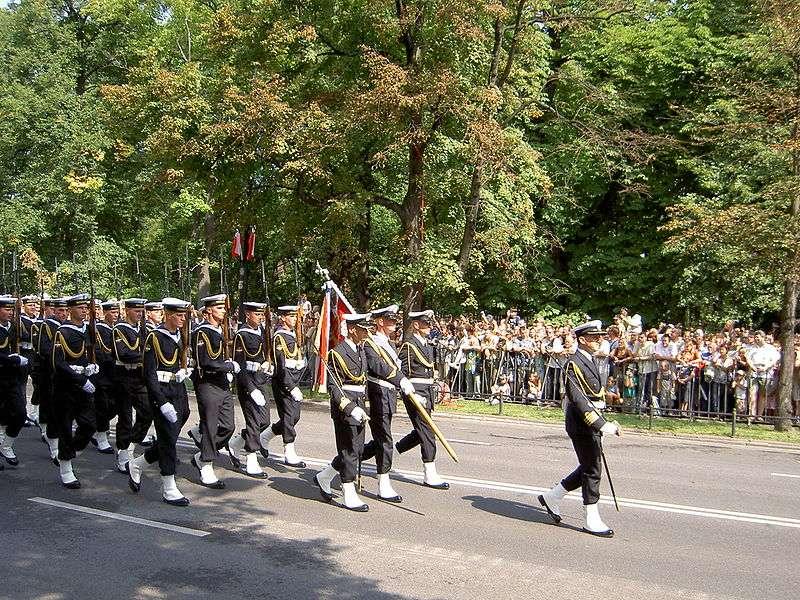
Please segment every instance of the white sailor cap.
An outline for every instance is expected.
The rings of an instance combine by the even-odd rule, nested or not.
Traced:
[[[0,307],[8,308],[12,308],[16,306],[16,298],[12,296],[6,295],[0,295]]]
[[[141,298],[128,298],[124,300],[124,307],[127,309],[140,309],[144,308],[146,303],[147,303],[147,299]]]
[[[372,324],[371,319],[371,315],[368,313],[350,313],[343,315],[343,319],[348,327],[355,326],[361,327],[365,329],[369,328]]]
[[[51,298],[46,300],[45,305],[54,308],[63,308],[67,307],[67,298],[62,297],[58,298]]]
[[[164,310],[168,312],[175,312],[179,313],[188,311],[190,307],[190,303],[184,300],[172,297],[168,297],[163,299],[160,303]]]
[[[277,307],[278,314],[282,315],[286,315],[296,313],[298,309],[298,305],[283,305]]]
[[[145,309],[150,311],[157,310],[163,310],[163,305],[161,301],[150,301],[146,303],[145,304]]]
[[[226,294],[217,294],[200,299],[200,303],[205,307],[208,308],[215,306],[224,305],[227,297]]]
[[[105,301],[101,303],[101,307],[105,310],[111,310],[119,307],[119,301],[115,299],[112,298]]]
[[[601,320],[591,320],[575,327],[573,330],[575,337],[590,335],[604,335],[607,333],[603,328]]]
[[[394,304],[389,306],[371,311],[371,317],[374,319],[380,318],[384,318],[392,320],[399,320],[399,306],[396,304]]]
[[[89,294],[85,293],[80,293],[73,296],[67,298],[66,305],[69,307],[88,306],[91,301]]]
[[[432,324],[434,316],[434,310],[424,310],[426,311],[410,312],[408,314],[409,319],[415,321],[419,321],[428,324]]]
[[[29,294],[30,295],[22,296],[21,300],[23,304],[32,304],[37,303],[39,302],[39,298],[38,296]]]
[[[262,313],[266,311],[266,309],[269,305],[265,303],[255,302],[243,302],[242,305],[245,311],[252,312]]]

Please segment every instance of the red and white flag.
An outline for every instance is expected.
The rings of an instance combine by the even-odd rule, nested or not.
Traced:
[[[236,258],[241,259],[242,255],[242,244],[241,235],[237,227],[232,241],[231,254],[231,258],[236,259]]]
[[[329,351],[343,340],[346,326],[344,322],[343,315],[356,312],[333,281],[328,281],[325,285],[325,294],[320,312],[320,318],[315,337],[315,346],[318,351],[317,363],[315,373],[315,388],[322,393],[327,393],[327,371],[325,367],[327,363]]]
[[[256,242],[255,225],[248,228],[246,235],[246,246],[244,258],[245,261],[253,261],[255,254],[255,246]]]

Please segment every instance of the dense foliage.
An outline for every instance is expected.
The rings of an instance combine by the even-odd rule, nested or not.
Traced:
[[[0,76],[0,244],[5,252],[28,250],[23,278],[30,288],[40,273],[49,291],[56,291],[55,264],[59,263],[58,288],[85,286],[89,268],[101,294],[158,294],[219,287],[220,255],[227,255],[234,228],[255,225],[272,297],[291,300],[298,289],[315,290],[314,262],[322,262],[358,305],[390,300],[454,311],[518,307],[550,316],[580,310],[606,319],[619,304],[634,307],[649,322],[662,319],[715,324],[729,317],[762,324],[775,318],[797,246],[796,218],[789,214],[798,189],[798,28],[797,7],[788,0],[687,0],[349,0],[21,0],[0,11],[0,47],[5,64]],[[254,262],[247,282],[251,296],[262,293],[259,261]],[[239,269],[226,258],[229,285],[235,289]]]

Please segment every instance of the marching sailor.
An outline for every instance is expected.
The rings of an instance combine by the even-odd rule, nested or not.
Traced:
[[[270,412],[269,401],[273,395],[271,383],[273,368],[272,357],[268,355],[266,341],[271,334],[264,326],[267,304],[252,302],[244,302],[245,323],[240,326],[234,339],[233,359],[241,366],[237,378],[237,394],[245,421],[245,427],[239,434],[235,434],[228,443],[228,449],[232,463],[245,474],[256,479],[267,479],[267,474],[262,471],[258,461],[257,454],[261,449],[260,435],[270,426]]]
[[[114,450],[108,439],[111,419],[116,416],[117,404],[115,397],[115,390],[114,371],[115,367],[114,334],[113,329],[119,317],[119,306],[116,300],[109,300],[100,304],[103,311],[103,319],[96,322],[96,361],[99,367],[99,373],[92,377],[92,381],[96,388],[94,397],[97,422],[97,431],[92,438],[91,442],[101,454],[114,454]]]
[[[132,459],[135,444],[143,442],[153,420],[153,414],[144,380],[142,368],[142,358],[143,342],[147,332],[142,330],[142,317],[147,300],[140,298],[129,298],[124,301],[125,319],[117,323],[114,328],[114,343],[115,363],[114,378],[116,386],[117,413],[118,417],[116,426],[117,470],[122,473],[127,473],[127,463]],[[135,423],[133,417],[134,408],[136,412]]]
[[[148,332],[152,331],[160,325],[164,320],[164,308],[162,302],[158,301],[152,301],[145,304],[145,313],[146,318],[145,322]]]
[[[163,502],[175,506],[189,506],[189,501],[178,489],[175,480],[177,457],[176,447],[178,436],[189,415],[188,397],[184,382],[191,375],[191,369],[181,367],[181,354],[185,352],[189,339],[182,336],[190,308],[190,303],[174,298],[163,298],[164,321],[149,333],[144,346],[143,370],[150,401],[154,408],[154,423],[157,434],[154,444],[142,454],[129,462],[129,486],[134,493],[140,491],[143,471],[150,465],[158,461],[161,477]]]
[[[0,300],[0,455],[10,466],[17,466],[19,462],[14,450],[14,443],[26,421],[26,401],[23,383],[27,380],[29,360],[18,352],[19,335],[12,321],[16,305],[16,297],[2,296]]]
[[[225,321],[227,296],[223,293],[201,299],[201,303],[205,308],[206,320],[193,331],[192,349],[196,367],[192,375],[200,416],[200,426],[190,431],[190,436],[201,450],[192,457],[192,463],[199,471],[201,485],[213,489],[222,489],[226,486],[214,474],[213,463],[218,455],[218,450],[226,446],[234,430],[234,405],[230,387],[234,374],[239,372],[239,364],[226,356],[225,339],[222,328],[228,325]]]
[[[396,411],[398,386],[404,394],[415,394],[414,385],[404,376],[399,357],[390,339],[396,330],[399,314],[397,305],[390,306],[372,311],[371,316],[374,322],[375,332],[364,340],[364,350],[367,362],[367,393],[370,404],[370,428],[373,438],[364,448],[363,459],[367,460],[375,456],[379,486],[378,497],[384,500],[395,503],[401,502],[402,498],[392,487],[389,475],[392,464],[393,442],[391,431],[392,416]]]
[[[54,374],[54,388],[59,394],[54,403],[54,411],[58,429],[58,456],[61,481],[65,488],[76,489],[82,486],[73,471],[72,462],[76,455],[86,447],[96,430],[96,421],[93,395],[96,389],[89,378],[99,372],[99,366],[89,362],[88,348],[89,332],[85,321],[89,311],[90,296],[84,293],[68,298],[69,319],[57,330],[53,343],[52,363]],[[73,421],[77,422],[77,429],[73,434]]]
[[[435,365],[434,348],[428,341],[434,314],[432,310],[417,312],[409,312],[408,316],[412,323],[412,334],[405,339],[399,351],[403,371],[412,383],[417,395],[421,400],[429,415],[433,411],[435,390],[433,376]],[[414,430],[397,442],[396,449],[401,454],[419,445],[421,450],[424,471],[423,484],[434,489],[449,490],[449,484],[441,479],[436,470],[435,462],[436,454],[436,438],[430,427],[422,417],[414,404],[403,393],[402,397]]]
[[[32,383],[31,410],[27,416],[29,421],[38,426],[39,395],[38,362],[33,343],[37,335],[40,300],[36,295],[28,295],[21,298],[22,303],[20,345],[20,354],[28,360],[28,372]],[[23,398],[27,396],[27,376],[21,381]]]
[[[615,534],[602,520],[598,512],[599,488],[602,471],[602,434],[620,435],[621,431],[617,421],[608,421],[603,417],[605,390],[600,381],[600,375],[593,359],[606,332],[602,330],[602,323],[598,320],[582,324],[574,329],[574,335],[578,342],[578,350],[570,357],[565,366],[566,389],[565,416],[566,431],[571,439],[578,459],[578,467],[550,490],[537,498],[556,524],[561,521],[560,502],[568,492],[581,488],[585,513],[585,524],[583,531],[601,537],[611,537]]]
[[[284,465],[305,469],[306,464],[298,456],[295,449],[296,431],[295,427],[300,418],[303,395],[298,386],[306,366],[306,360],[302,354],[302,340],[297,340],[295,331],[298,307],[293,305],[278,306],[279,325],[273,339],[273,355],[274,373],[272,377],[272,388],[279,419],[261,433],[261,447],[267,450],[270,440],[278,435],[282,436],[284,447]]]
[[[67,319],[67,300],[63,298],[45,300],[45,318],[38,328],[36,345],[39,364],[39,421],[42,432],[42,440],[47,444],[50,457],[54,464],[58,465],[58,433],[57,421],[55,417],[54,376],[52,357],[53,343],[57,331]]]
[[[368,419],[365,408],[367,364],[362,342],[369,336],[369,314],[347,314],[343,316],[347,327],[347,337],[329,352],[328,363],[330,403],[338,454],[327,467],[315,475],[315,481],[323,498],[330,502],[333,498],[331,483],[337,474],[341,478],[344,506],[348,509],[359,512],[366,512],[368,507],[357,494],[355,483],[359,463],[364,448],[365,424]]]

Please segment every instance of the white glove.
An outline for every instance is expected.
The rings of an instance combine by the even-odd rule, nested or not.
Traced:
[[[99,373],[99,366],[96,364],[92,363],[92,364],[87,365],[84,370],[84,374],[88,377],[92,376],[98,373]]]
[[[409,395],[415,393],[415,389],[413,385],[408,378],[404,378],[400,382],[400,386],[401,390],[404,394]]]
[[[175,407],[170,403],[168,402],[160,406],[160,410],[163,416],[171,423],[177,423],[177,415]]]
[[[177,371],[175,375],[175,379],[177,383],[181,383],[186,380],[190,378],[192,373],[192,369],[188,368],[184,369],[183,368]]]
[[[620,429],[619,424],[615,421],[607,421],[601,428],[601,433],[608,435],[620,435]]]
[[[91,381],[87,380],[85,384],[82,386],[82,390],[88,394],[94,394],[96,388],[95,387]]]
[[[358,421],[362,423],[366,422],[368,418],[366,413],[360,406],[356,406],[350,414],[351,417]]]
[[[226,362],[233,365],[233,371],[236,375],[240,372],[241,368],[239,364],[235,361],[229,358]]]
[[[14,353],[9,355],[9,357],[14,357],[18,358],[19,362],[19,366],[22,368],[26,368],[29,363],[28,359],[21,355],[16,353]]]
[[[256,404],[258,406],[262,407],[266,405],[266,400],[262,392],[258,389],[254,389],[250,394],[250,396]]]
[[[261,363],[260,368],[261,372],[265,373],[265,374],[270,376],[274,374],[274,364],[268,361],[264,361],[266,362]]]
[[[294,387],[290,392],[291,395],[293,399],[297,402],[302,402],[303,398],[303,397],[302,393],[298,387]]]
[[[232,383],[234,378],[234,377],[233,373],[230,373],[230,372],[226,374],[226,378],[228,382],[228,383]]]

